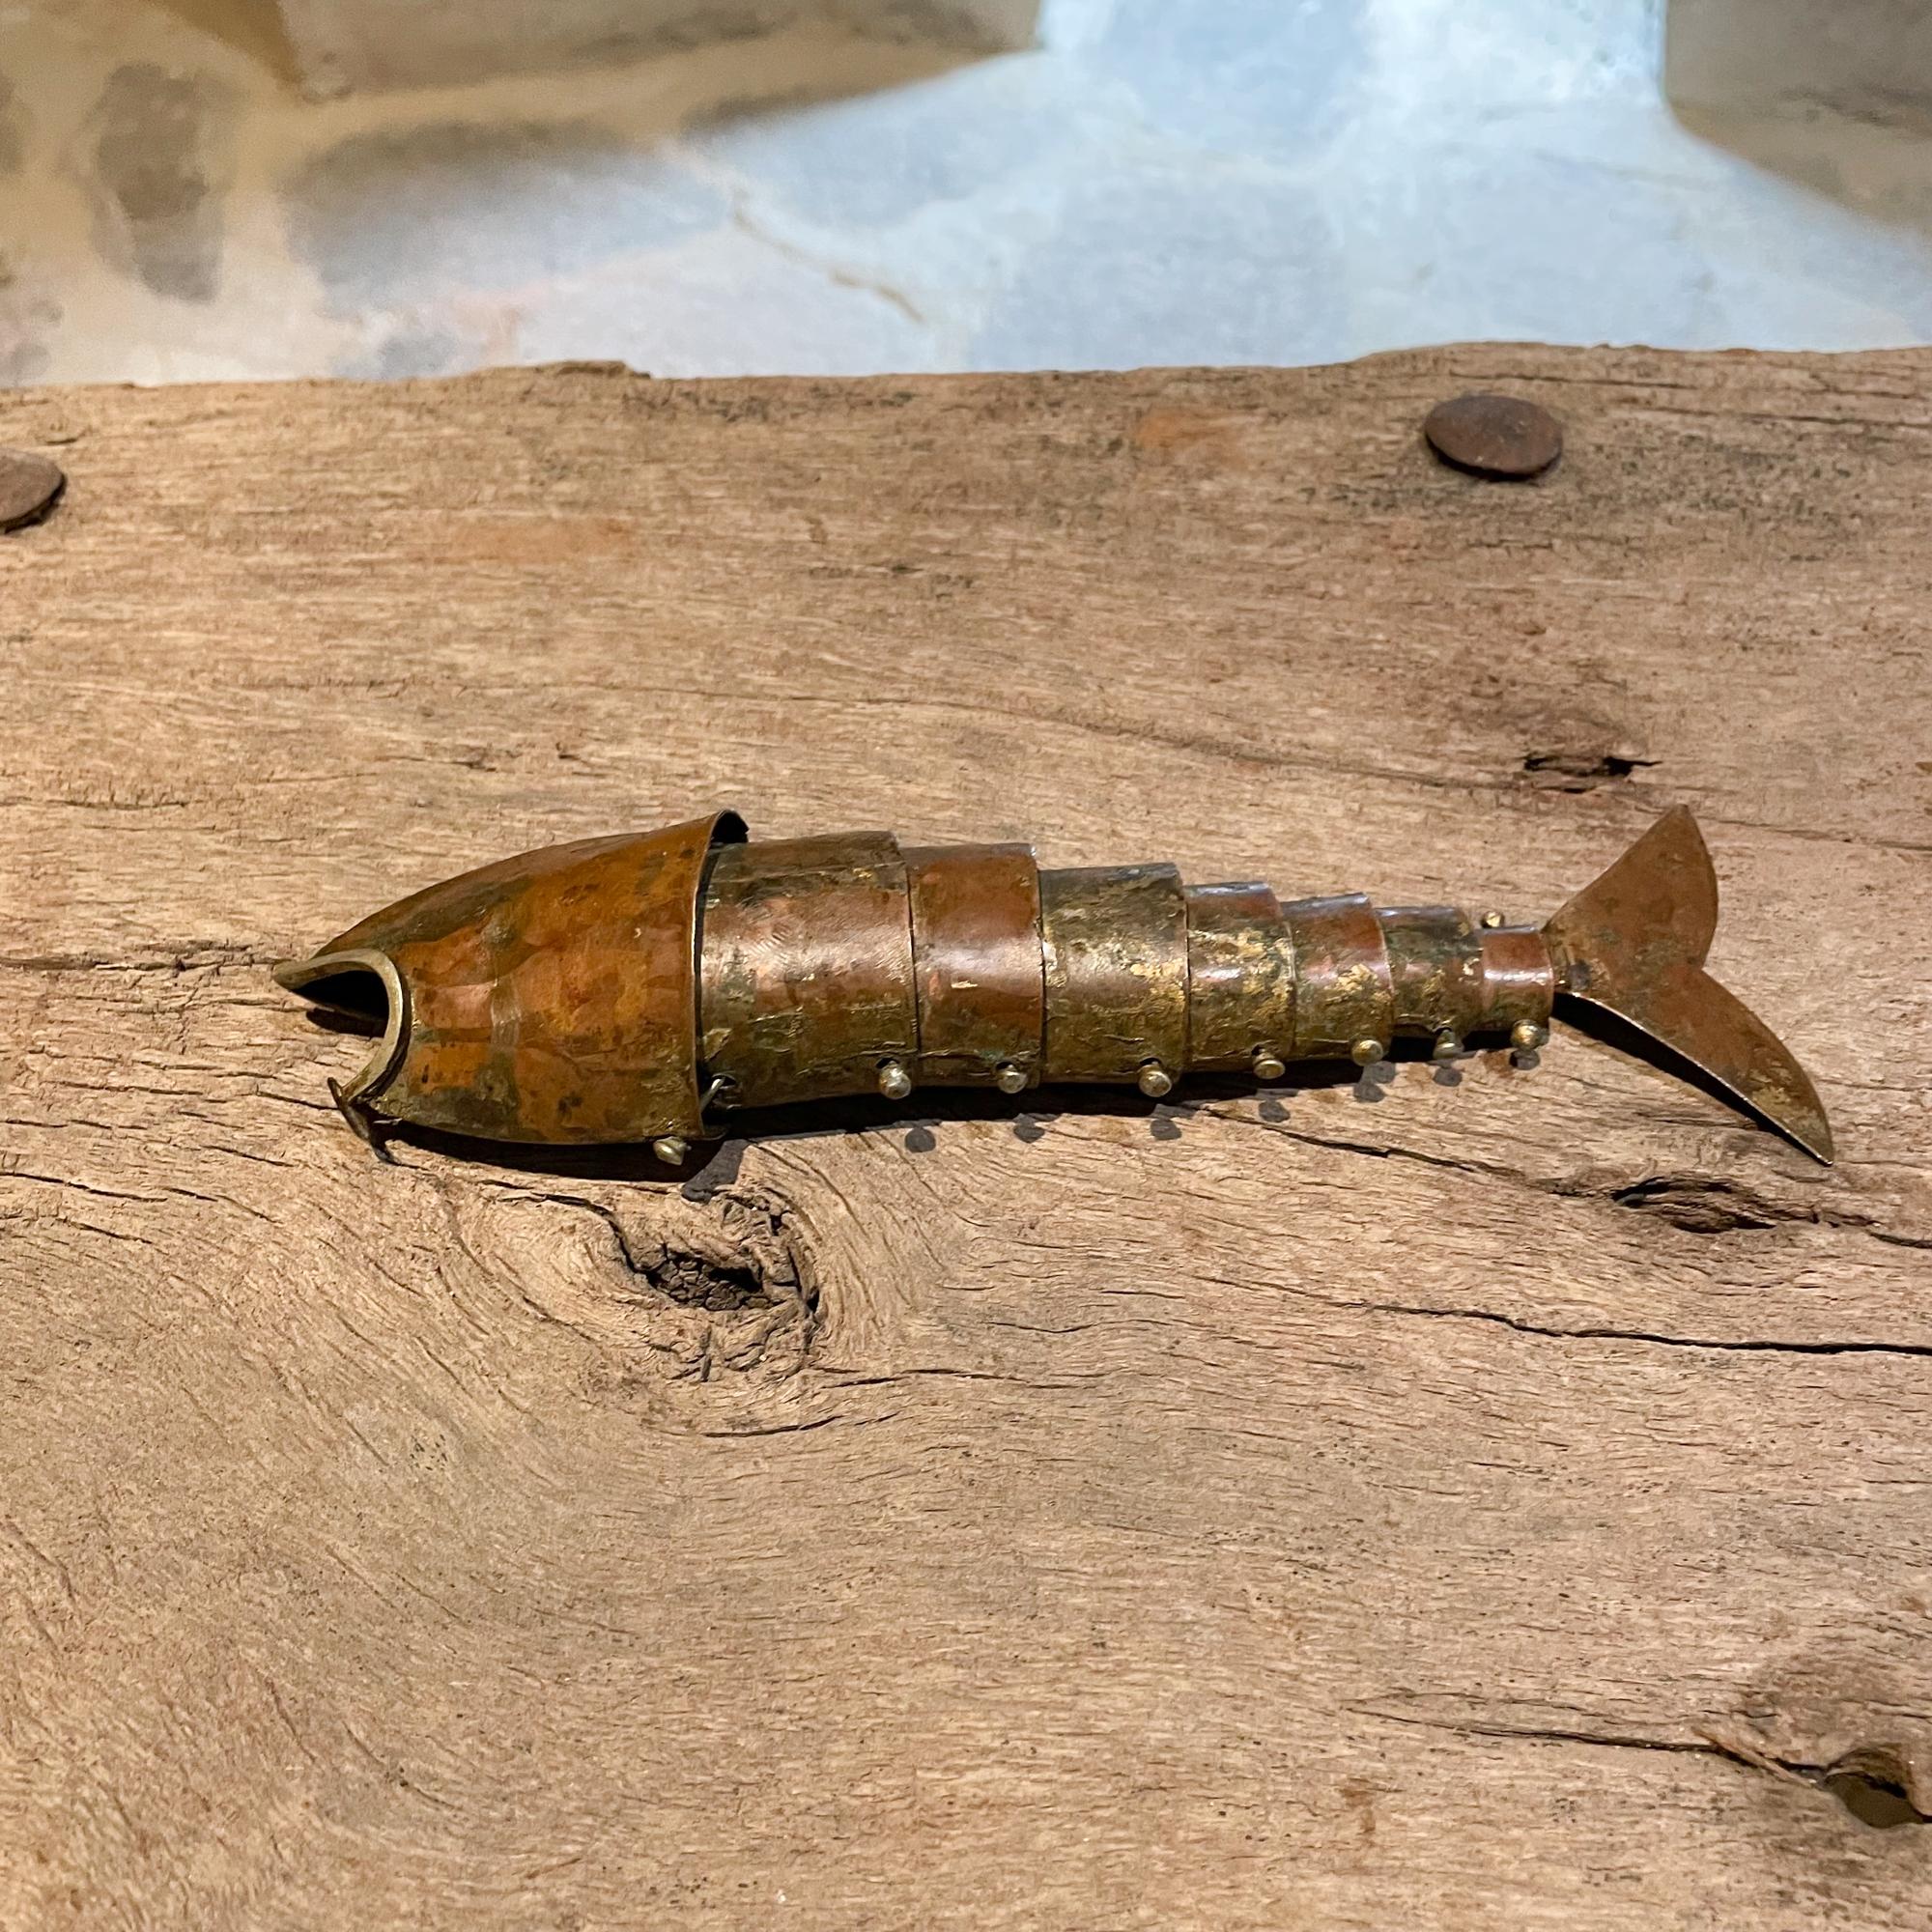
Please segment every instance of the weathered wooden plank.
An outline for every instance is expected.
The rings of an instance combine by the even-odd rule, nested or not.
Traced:
[[[1932,1924],[1924,1834],[1861,1823],[1814,1776],[1857,1747],[1889,1747],[1918,1806],[1932,1809],[1926,1431],[1932,1407],[1932,701],[1927,695],[1929,360],[1462,348],[1301,372],[670,385],[598,367],[500,373],[444,384],[28,392],[0,397],[0,442],[47,447],[71,472],[58,516],[0,546],[10,706],[0,724],[1,1553],[0,1921],[39,1924],[1015,1924],[1861,1927]],[[472,1163],[414,1143],[376,1169],[321,1093],[360,1046],[309,1025],[264,969],[398,892],[519,846],[739,803],[760,833],[887,823],[919,839],[1034,837],[1049,864],[1171,856],[1192,874],[1547,910],[1679,799],[1706,825],[1727,899],[1714,964],[1817,1072],[1843,1155],[1830,1174],[1665,1076],[1566,1032],[1531,1074],[1503,1060],[1262,1097],[1217,1088],[1153,1113],[1113,1097],[1010,1117],[992,1103],[818,1113],[670,1188],[630,1155]],[[1569,423],[1565,463],[1538,486],[1488,487],[1434,465],[1416,432],[1430,403],[1478,385],[1538,395]]]

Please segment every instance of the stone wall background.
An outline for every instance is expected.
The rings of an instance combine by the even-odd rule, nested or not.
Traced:
[[[267,9],[234,0],[52,0],[0,6],[0,383],[443,373],[498,362],[613,357],[661,375],[1334,360],[1383,348],[1474,337],[1833,349],[1921,343],[1932,333],[1932,143],[1894,118],[1838,113],[1813,98],[1671,110],[1662,94],[1665,24],[1659,0],[1048,0],[1035,50],[974,60],[917,43],[804,29],[633,65],[307,100]]]

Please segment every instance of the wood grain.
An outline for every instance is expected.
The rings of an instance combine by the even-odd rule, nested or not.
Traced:
[[[578,366],[424,384],[22,392],[0,397],[0,441],[54,454],[71,483],[51,521],[0,542],[0,1923],[15,1927],[730,1926],[1859,1928],[1932,1926],[1932,1835],[1862,1822],[1824,1774],[1861,1749],[1932,1812],[1932,710],[1931,355],[1804,357],[1463,347],[1317,371],[687,384]],[[1528,1073],[1497,1056],[1362,1086],[1193,1090],[1158,1112],[1120,1098],[827,1111],[732,1144],[682,1188],[632,1155],[488,1162],[415,1141],[380,1168],[327,1103],[363,1043],[313,1026],[266,970],[400,893],[515,848],[740,805],[759,835],[890,824],[911,840],[1034,838],[1049,866],[1172,858],[1189,875],[1546,912],[1676,801],[1704,824],[1726,899],[1713,965],[1816,1072],[1843,1156],[1829,1172],[1665,1075],[1566,1031]],[[1565,420],[1566,457],[1535,485],[1485,485],[1433,462],[1418,428],[1434,402],[1473,387],[1531,395]]]

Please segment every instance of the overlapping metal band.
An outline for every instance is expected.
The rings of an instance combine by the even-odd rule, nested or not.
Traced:
[[[1044,871],[1039,877],[1046,1004],[1045,1078],[1054,1081],[1132,1082],[1152,1062],[1178,1072],[1186,1065],[1188,980],[1187,909],[1179,875],[1171,865]]]
[[[720,851],[707,878],[701,910],[701,1056],[710,1074],[730,1080],[740,1104],[759,1106],[870,1090],[884,1061],[910,1062],[919,1050],[913,949],[906,865],[891,834],[865,832],[761,842]]]
[[[1015,1068],[1029,1087],[1038,1080],[1046,1011],[1041,933],[1040,878],[1031,848],[1020,843],[911,849],[905,853],[915,964],[920,1080],[934,1084],[985,1085],[997,1082],[1003,1067]]]
[[[1379,918],[1365,895],[1350,895],[1294,901],[1284,908],[1293,949],[1296,974],[1294,1058],[1305,1059],[1349,1058],[1357,1042],[1374,1041],[1385,1052],[1394,1036],[1395,1005],[1390,962]]]
[[[1039,871],[1029,847],[1015,844],[900,849],[887,834],[865,833],[733,846],[718,852],[703,893],[700,923],[703,1079],[724,1079],[738,1104],[756,1106],[869,1091],[895,1068],[930,1085],[1133,1082],[1154,1065],[1169,1073],[1385,1051],[1400,1035],[1469,1034],[1547,1018],[1554,986],[1548,956],[1533,931],[1478,931],[1465,914],[1447,908],[1377,908],[1362,895],[1283,903],[1262,883],[1184,887],[1171,865]]]
[[[1231,1069],[1247,1066],[1259,1051],[1286,1060],[1293,1047],[1296,996],[1295,962],[1292,939],[1275,893],[1264,883],[1239,883],[1185,888],[1188,939],[1188,1041],[1186,1065],[1197,1069]]]

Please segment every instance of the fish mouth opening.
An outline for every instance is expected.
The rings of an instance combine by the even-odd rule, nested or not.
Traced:
[[[272,970],[277,982],[326,1011],[348,1021],[355,1031],[378,1037],[376,1048],[355,1076],[339,1090],[338,1099],[346,1105],[368,1101],[387,1084],[402,1063],[410,1024],[410,1002],[407,984],[392,959],[379,951],[357,949],[324,954],[303,960],[283,962]]]

